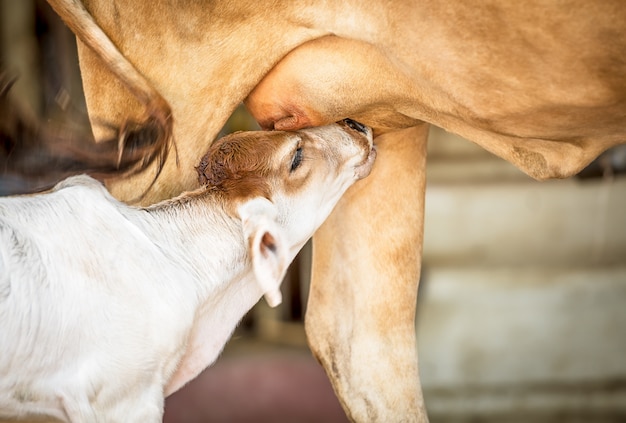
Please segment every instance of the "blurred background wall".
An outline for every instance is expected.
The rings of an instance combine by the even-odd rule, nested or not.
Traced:
[[[505,162],[470,143],[438,128],[432,128],[429,149],[423,272],[418,303],[417,328],[421,375],[431,422],[626,422],[626,177],[617,173],[620,163],[626,162],[624,148],[617,148],[584,173],[590,177],[538,183]],[[283,287],[286,302],[274,311],[261,302],[248,314],[216,366],[206,371],[190,389],[168,400],[165,421],[262,421],[269,401],[276,408],[298,400],[285,396],[285,389],[318,402],[300,406],[301,415],[280,413],[264,421],[346,421],[328,385],[308,352],[302,322],[306,307],[310,249],[308,245],[290,270]],[[83,125],[87,124],[73,37],[42,0],[0,0],[0,74],[19,77],[10,94],[26,113],[46,119],[60,119]],[[223,133],[258,127],[241,107],[225,127]],[[242,412],[246,401],[252,403],[251,385],[274,395],[248,414]],[[212,388],[224,392],[226,378],[230,383],[234,404],[210,394]],[[253,385],[250,380],[268,379],[257,370],[273,369],[274,385]],[[248,368],[249,379],[232,376]]]

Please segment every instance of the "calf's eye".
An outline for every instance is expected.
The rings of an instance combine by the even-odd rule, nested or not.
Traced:
[[[299,167],[302,162],[303,156],[302,149],[300,146],[296,151],[293,157],[291,164],[290,172],[294,171]]]

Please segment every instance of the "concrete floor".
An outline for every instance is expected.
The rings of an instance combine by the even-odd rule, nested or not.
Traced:
[[[314,423],[343,423],[348,421],[321,367],[306,348],[278,346],[258,341],[245,335],[233,338],[217,362],[184,388],[166,399],[164,423]]]

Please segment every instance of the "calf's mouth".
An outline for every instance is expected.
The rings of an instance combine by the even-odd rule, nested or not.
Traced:
[[[358,180],[364,178],[370,174],[374,164],[377,154],[376,146],[374,145],[370,150],[368,155],[363,162],[355,166],[355,174]]]
[[[369,127],[361,123],[349,118],[347,118],[338,122],[338,123],[360,133],[367,141],[366,145],[368,153],[362,162],[355,166],[355,174],[358,179],[361,179],[369,175],[373,166],[377,153],[376,148],[373,144],[373,130]]]

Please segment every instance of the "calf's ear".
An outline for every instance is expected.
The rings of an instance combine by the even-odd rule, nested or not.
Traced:
[[[254,272],[257,282],[260,286],[267,302],[272,308],[282,303],[282,295],[280,291],[280,286],[289,264],[288,253],[288,247],[284,230],[276,222],[277,211],[275,205],[265,198],[257,198],[247,201],[238,207],[238,212],[242,221],[244,238],[247,242]]]

